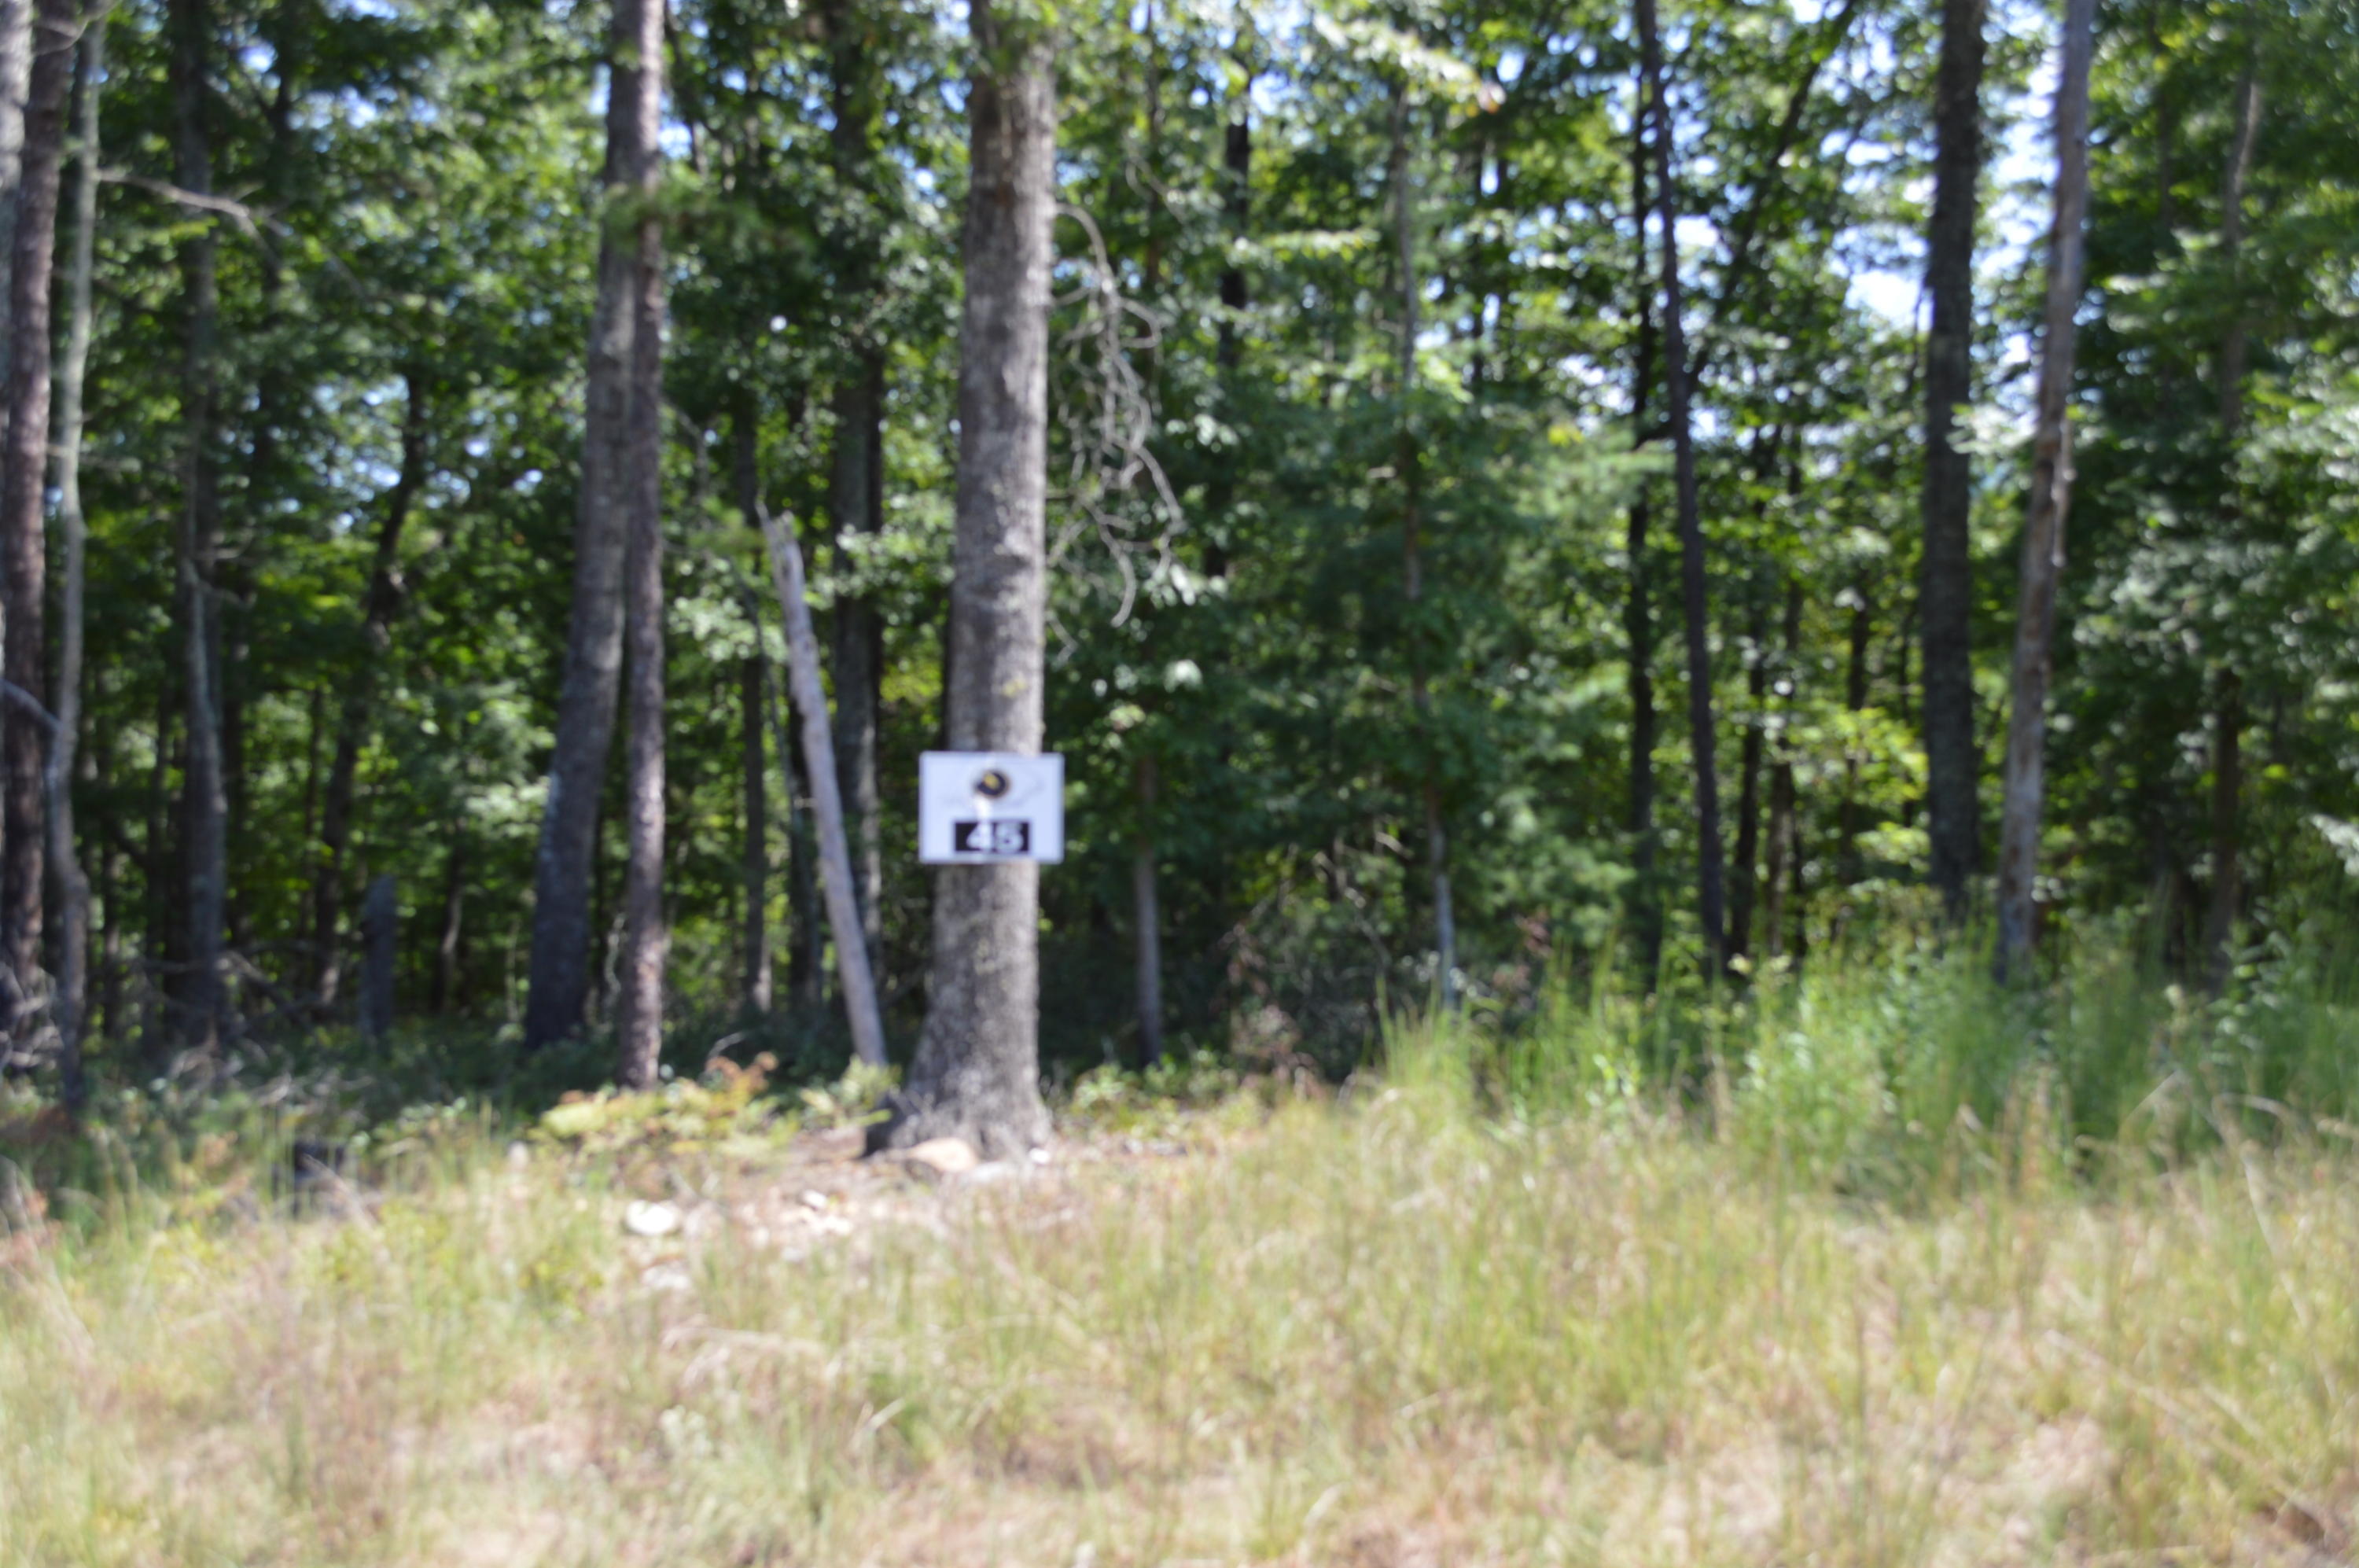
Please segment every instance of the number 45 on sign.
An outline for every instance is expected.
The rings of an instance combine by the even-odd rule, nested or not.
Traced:
[[[987,864],[1017,861],[1058,863],[1064,857],[1063,760],[1060,755],[1024,756],[1006,753],[927,752],[919,757],[919,858],[923,864]]]

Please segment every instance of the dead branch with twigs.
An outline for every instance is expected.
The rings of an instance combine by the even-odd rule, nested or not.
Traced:
[[[1069,452],[1062,488],[1051,499],[1062,515],[1049,550],[1051,570],[1067,566],[1079,544],[1093,539],[1104,553],[1108,589],[1119,598],[1113,626],[1127,622],[1142,589],[1170,579],[1176,563],[1173,544],[1186,524],[1179,498],[1152,447],[1158,417],[1151,376],[1143,368],[1161,348],[1165,322],[1158,311],[1125,292],[1101,231],[1086,211],[1060,204],[1060,214],[1074,221],[1088,239],[1088,258],[1077,264],[1078,286],[1053,299],[1058,309],[1073,312],[1072,324],[1054,340],[1062,353],[1054,378],[1057,424],[1065,433]]]

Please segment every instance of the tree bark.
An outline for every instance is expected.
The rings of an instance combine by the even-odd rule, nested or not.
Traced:
[[[400,571],[400,543],[417,496],[425,483],[429,408],[422,371],[414,365],[404,373],[405,401],[399,471],[387,494],[364,606],[358,661],[348,679],[340,708],[334,752],[322,800],[319,846],[312,884],[312,998],[323,1018],[332,1011],[341,990],[341,900],[345,857],[349,849],[359,757],[370,733],[376,686],[407,590]]]
[[[801,553],[785,521],[763,511],[759,514],[786,630],[794,705],[801,719],[805,768],[811,785],[828,912],[835,938],[841,986],[857,1057],[870,1066],[884,1066],[887,1057],[872,967],[859,921],[842,804],[838,789],[825,696],[821,679],[817,641],[812,629]]]
[[[57,368],[59,523],[63,536],[63,572],[58,669],[52,706],[59,724],[45,775],[50,870],[58,884],[60,921],[52,1011],[60,1043],[61,1096],[70,1113],[79,1115],[88,1100],[82,1046],[90,1015],[87,1001],[92,892],[78,854],[72,796],[82,703],[87,528],[80,491],[80,460],[84,430],[84,384],[93,329],[92,287],[100,141],[100,108],[107,10],[93,4],[82,18],[79,147],[73,192],[74,231],[69,285],[69,324],[66,346]],[[110,898],[106,937],[111,960],[119,921]]]
[[[2233,526],[2237,510],[2235,463],[2244,423],[2244,385],[2248,369],[2249,336],[2240,298],[2245,195],[2259,124],[2262,98],[2256,43],[2251,43],[2236,91],[2236,117],[2223,187],[2222,250],[2230,276],[2231,308],[2219,358],[2220,423],[2223,444],[2223,523]],[[2215,991],[2224,987],[2234,969],[2234,929],[2242,900],[2240,810],[2242,774],[2240,746],[2244,720],[2243,681],[2233,662],[2224,658],[2213,682],[2215,690],[2211,848],[2212,884],[2205,924],[2206,979]]]
[[[623,591],[628,667],[628,724],[625,798],[625,855],[616,1021],[618,1083],[628,1089],[653,1089],[658,1079],[669,933],[662,901],[666,822],[664,536],[662,520],[664,259],[661,223],[655,202],[659,177],[665,5],[662,0],[618,0],[617,12],[637,29],[628,44],[634,62],[635,146],[642,149],[629,308],[634,317],[621,488],[626,536]]]
[[[961,328],[960,426],[947,717],[951,749],[1038,753],[1044,736],[1048,309],[1056,188],[1056,93],[1050,40],[1038,21],[1004,17],[993,0],[977,0],[970,10],[974,65],[969,89],[971,182],[964,235],[965,293]],[[929,1011],[906,1087],[872,1139],[897,1147],[940,1136],[960,1136],[990,1159],[1017,1155],[1046,1141],[1050,1125],[1038,1089],[1038,866],[1036,863],[937,867]]]
[[[766,778],[764,735],[766,700],[761,655],[758,650],[740,662],[743,822],[742,849],[743,902],[741,926],[741,1008],[750,1018],[766,1017],[773,1005],[773,975],[766,924],[769,881]]]
[[[431,1010],[440,1016],[456,1009],[462,1002],[462,991],[464,937],[464,909],[469,861],[469,848],[463,816],[451,822],[450,844],[446,852],[444,900],[430,1001]]]
[[[1655,819],[1656,793],[1655,758],[1659,725],[1652,668],[1654,650],[1653,595],[1648,559],[1652,506],[1644,480],[1628,507],[1625,546],[1628,578],[1624,615],[1628,699],[1630,706],[1628,808],[1632,849],[1631,909],[1643,991],[1651,996],[1658,981],[1664,920],[1656,870],[1659,845]],[[1639,106],[1632,118],[1631,174],[1636,321],[1632,387],[1632,426],[1644,438],[1659,353],[1647,237],[1650,211],[1647,96],[1650,89],[1642,71],[1636,85]]]
[[[1872,612],[1867,595],[1868,584],[1864,575],[1854,585],[1848,637],[1845,698],[1846,711],[1856,716],[1868,707],[1869,683],[1868,658],[1873,628]],[[1861,830],[1858,795],[1861,759],[1856,737],[1846,748],[1843,789],[1839,814],[1840,875],[1846,887],[1862,880],[1864,869],[1856,840]]]
[[[47,550],[44,506],[49,472],[51,389],[52,257],[78,19],[78,0],[39,0],[24,125],[20,184],[11,248],[8,304],[9,368],[5,380],[5,445],[0,449],[0,583],[5,583],[5,675],[17,690],[37,699],[48,691],[45,627]],[[41,990],[45,862],[44,777],[53,738],[48,719],[11,706],[5,725],[5,788],[0,800],[0,957],[9,974],[7,1031],[17,1035],[31,1027]]]
[[[850,211],[839,243],[838,293],[851,337],[833,395],[834,442],[831,463],[828,516],[840,569],[851,566],[858,539],[881,532],[886,360],[873,323],[879,278],[878,218],[863,205]],[[883,619],[872,597],[845,590],[835,600],[832,621],[836,759],[852,846],[862,931],[872,958],[881,959],[883,877],[878,755]],[[874,180],[878,70],[867,49],[864,24],[852,6],[838,0],[826,12],[832,114],[831,154],[840,191],[864,198]]]
[[[1920,500],[1922,543],[1919,610],[1923,656],[1922,738],[1926,753],[1930,877],[1950,922],[1962,920],[1979,852],[1979,755],[1974,742],[1972,652],[1971,459],[1955,442],[1956,411],[1971,400],[1974,236],[1984,147],[1979,93],[1984,59],[1986,0],[1943,0],[1941,45],[1935,86],[1934,203],[1928,229],[1926,287],[1932,309],[1925,361],[1925,464]]]
[[[1158,768],[1153,754],[1141,752],[1135,764],[1135,785],[1140,825],[1133,844],[1133,881],[1136,953],[1136,993],[1142,1066],[1152,1066],[1162,1061],[1164,1020],[1159,901],[1153,825],[1158,793]]]
[[[382,1040],[392,1029],[398,950],[398,917],[396,878],[389,872],[373,878],[364,895],[361,920],[364,958],[358,1021],[363,1034],[373,1040]]]
[[[661,13],[657,0],[616,0],[610,32],[610,77],[597,299],[589,338],[583,455],[567,650],[535,871],[535,901],[523,1045],[529,1051],[581,1029],[591,987],[591,890],[598,848],[600,807],[620,687],[624,629],[623,582],[628,527],[627,483],[630,404],[638,295],[639,212],[655,196],[661,80],[659,60]]]
[[[2013,691],[2004,780],[1995,973],[2003,983],[2027,965],[2033,952],[2038,854],[2044,798],[2044,749],[2056,601],[2062,565],[2072,470],[2070,414],[2075,339],[2075,313],[2081,294],[2088,176],[2089,79],[2095,0],[2065,0],[2062,58],[2054,111],[2058,155],[2030,500],[2024,542],[2013,672]]]
[[[36,0],[0,0],[0,300],[10,297],[13,237],[19,199],[26,109],[29,93],[36,16]],[[6,333],[0,332],[0,382],[5,380],[9,367],[11,346]]]
[[[1406,640],[1413,714],[1424,758],[1419,789],[1435,931],[1436,991],[1440,1009],[1450,1013],[1457,1009],[1455,933],[1446,828],[1437,768],[1432,756],[1431,697],[1428,679],[1428,642],[1420,614],[1423,593],[1421,453],[1415,420],[1419,281],[1415,255],[1415,199],[1408,138],[1409,89],[1404,82],[1394,89],[1392,144],[1388,175],[1395,207],[1397,280],[1402,315],[1397,372],[1399,401],[1397,462],[1403,490],[1402,546]]]
[[[215,569],[220,519],[216,463],[218,294],[216,227],[209,221],[197,226],[180,246],[187,337],[182,377],[183,491],[177,551],[186,708],[180,858],[186,880],[185,932],[177,1033],[186,1048],[201,1053],[218,1045],[223,1020],[223,960],[227,811],[220,723]],[[208,0],[170,0],[167,17],[170,39],[169,77],[178,182],[182,191],[201,196],[212,193],[212,155],[208,119],[211,17]]]
[[[1748,710],[1741,747],[1740,785],[1728,942],[1731,959],[1749,956],[1759,856],[1761,777],[1765,756],[1769,664],[1766,604],[1756,603],[1753,615],[1749,668],[1747,674]]]
[[[1698,824],[1698,909],[1708,975],[1717,977],[1725,966],[1724,866],[1720,822],[1705,563],[1690,410],[1677,236],[1678,201],[1672,177],[1673,127],[1654,0],[1636,0],[1644,66],[1651,89],[1655,127],[1653,159],[1662,238],[1664,343],[1681,554],[1681,581],[1687,655],[1690,723]]]
[[[1786,952],[1785,917],[1789,873],[1799,885],[1799,846],[1795,772],[1781,724],[1777,757],[1771,768],[1763,925],[1766,955],[1774,961]],[[1799,580],[1788,578],[1783,625],[1783,662],[1792,681],[1799,645],[1802,600]],[[1782,707],[1790,712],[1794,691],[1781,683]]]

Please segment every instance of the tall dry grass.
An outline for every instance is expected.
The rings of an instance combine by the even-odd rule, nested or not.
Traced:
[[[1189,1159],[1071,1160],[1044,1175],[967,1189],[910,1189],[897,1214],[783,1251],[760,1218],[810,1172],[711,1153],[629,1165],[544,1146],[522,1165],[464,1138],[411,1166],[358,1218],[253,1210],[168,1223],[128,1202],[37,1245],[23,1202],[0,1287],[0,1564],[1445,1563],[1840,1564],[2346,1561],[2359,1481],[2359,1171],[2341,1150],[2303,1141],[2074,1167],[2069,1140],[2020,1126],[1984,1179],[1867,1197],[1746,1143],[1740,1116],[1706,1136],[1636,1105],[1538,1116],[1483,1107],[1476,1069],[1445,1040],[1398,1052],[1392,1088],[1275,1109],[1261,1126]],[[622,1223],[634,1189],[712,1220],[701,1236],[637,1240]]]

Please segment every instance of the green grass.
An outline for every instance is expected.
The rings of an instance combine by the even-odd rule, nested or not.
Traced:
[[[1070,1097],[1068,1157],[1045,1178],[946,1190],[831,1167],[874,1201],[852,1232],[781,1245],[775,1217],[822,1179],[746,1080],[569,1114],[519,1160],[497,1117],[418,1114],[376,1134],[367,1171],[382,1199],[358,1218],[290,1213],[249,1158],[288,1129],[250,1107],[238,1126],[125,1134],[51,1160],[50,1209],[12,1182],[0,1252],[0,1564],[1208,1563],[2289,1563],[2348,1561],[2359,1485],[2359,1175],[2335,1093],[2352,1038],[2328,987],[2270,974],[2215,1004],[2097,964],[2036,997],[1996,995],[1962,961],[1914,954],[1704,1007],[1562,996],[1535,1018],[1397,1033],[1386,1067],[1321,1102],[1180,1069],[1151,1085],[1095,1073]],[[634,1238],[623,1222],[632,1197],[669,1199],[711,1221],[696,1237]]]

